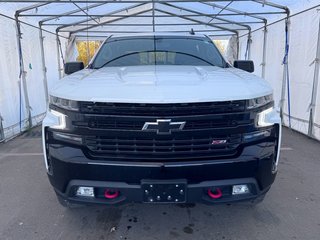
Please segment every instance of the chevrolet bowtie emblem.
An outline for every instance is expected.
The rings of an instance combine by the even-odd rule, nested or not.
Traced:
[[[172,122],[171,119],[159,119],[155,122],[145,122],[145,123],[142,129],[144,131],[150,131],[155,132],[158,134],[171,134],[172,131],[179,131],[183,129],[186,123],[187,122]]]

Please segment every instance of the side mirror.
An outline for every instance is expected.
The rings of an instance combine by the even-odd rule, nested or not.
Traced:
[[[234,62],[234,67],[251,73],[254,72],[254,62],[249,60],[237,60],[235,61]]]
[[[83,62],[69,62],[64,64],[64,70],[65,74],[67,74],[68,75],[81,70],[84,69],[84,65]]]

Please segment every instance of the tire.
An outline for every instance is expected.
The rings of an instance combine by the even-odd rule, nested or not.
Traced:
[[[71,203],[67,200],[64,199],[56,193],[56,194],[58,201],[60,204],[62,206],[69,209],[73,209],[82,208],[86,206],[86,205]]]

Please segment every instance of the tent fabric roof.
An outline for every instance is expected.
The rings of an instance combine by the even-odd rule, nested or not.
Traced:
[[[0,13],[13,17],[17,16],[19,20],[32,24],[36,26],[40,23],[42,28],[55,33],[57,32],[68,37],[71,35],[78,36],[84,35],[89,36],[97,36],[115,33],[131,32],[176,31],[181,32],[188,31],[192,28],[197,32],[218,36],[236,35],[240,32],[258,28],[277,19],[286,17],[290,10],[294,12],[308,7],[312,7],[319,3],[317,0],[232,0],[199,1],[189,0],[155,0],[153,1],[141,0],[39,0],[13,0],[0,3]]]

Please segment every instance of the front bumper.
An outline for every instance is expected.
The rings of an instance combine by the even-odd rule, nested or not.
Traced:
[[[242,144],[238,155],[229,158],[213,159],[204,159],[197,161],[188,161],[168,162],[164,160],[160,162],[141,162],[101,159],[93,159],[87,156],[81,147],[73,144],[65,144],[61,142],[51,142],[46,140],[46,131],[60,131],[51,129],[51,125],[56,125],[55,118],[48,115],[43,123],[43,144],[45,155],[45,162],[49,179],[59,197],[73,203],[86,203],[111,204],[134,202],[144,202],[142,181],[169,181],[173,183],[178,180],[186,181],[186,195],[185,202],[190,203],[198,202],[209,203],[224,203],[238,201],[249,201],[263,196],[269,189],[275,178],[278,163],[281,135],[281,127],[279,118],[275,118],[271,136]],[[80,186],[94,187],[97,194],[107,188],[120,192],[119,196],[115,199],[107,199],[98,194],[93,198],[75,196],[76,189]],[[231,186],[246,183],[250,188],[250,192],[242,195],[231,195]],[[208,196],[208,190],[217,188],[222,189],[222,197],[214,200]]]
[[[140,185],[127,184],[122,182],[109,182],[95,181],[71,180],[68,185],[65,193],[59,191],[55,189],[57,195],[66,202],[73,204],[82,204],[86,205],[97,204],[107,205],[122,204],[136,202],[149,202],[144,200],[143,191]],[[254,178],[245,178],[241,179],[223,180],[211,181],[207,181],[196,184],[188,184],[186,190],[186,200],[182,203],[202,203],[207,204],[230,203],[235,202],[250,201],[254,202],[255,200],[263,198],[264,196],[270,188],[269,186],[263,190],[259,190],[259,186]],[[114,199],[106,199],[100,194],[98,194],[94,197],[77,197],[75,193],[78,186],[83,186],[94,187],[96,193],[104,189],[114,189],[119,191],[119,196]],[[246,184],[250,187],[250,193],[232,196],[230,193],[231,185]],[[223,194],[221,198],[215,199],[211,198],[207,193],[207,189],[213,189],[216,188],[222,189]],[[174,199],[171,200],[164,203],[175,203]],[[157,203],[156,199],[151,203]]]
[[[63,146],[58,146],[54,145],[49,147],[51,166],[52,164],[52,174],[48,174],[51,183],[58,195],[62,198],[70,202],[77,203],[84,203],[111,204],[133,202],[143,202],[143,190],[141,186],[142,181],[147,180],[155,180],[160,182],[165,180],[169,180],[173,182],[178,179],[182,179],[186,181],[186,202],[191,203],[197,202],[210,203],[219,203],[249,200],[253,200],[265,194],[269,189],[275,178],[276,174],[272,172],[273,166],[275,159],[275,147],[274,143],[268,143],[264,142],[246,147],[238,158],[233,159],[215,160],[198,162],[160,163],[128,163],[100,161],[93,161],[85,157],[79,149]],[[102,192],[105,189],[111,189],[121,192],[118,198],[110,200],[100,196],[94,198],[82,197],[77,197],[75,193],[78,186],[94,187],[96,191]],[[236,196],[232,196],[231,191],[232,185],[245,184],[250,185],[250,193]],[[220,188],[223,192],[223,196],[218,199],[211,199],[206,192],[210,189]],[[259,152],[259,156],[253,155]]]

